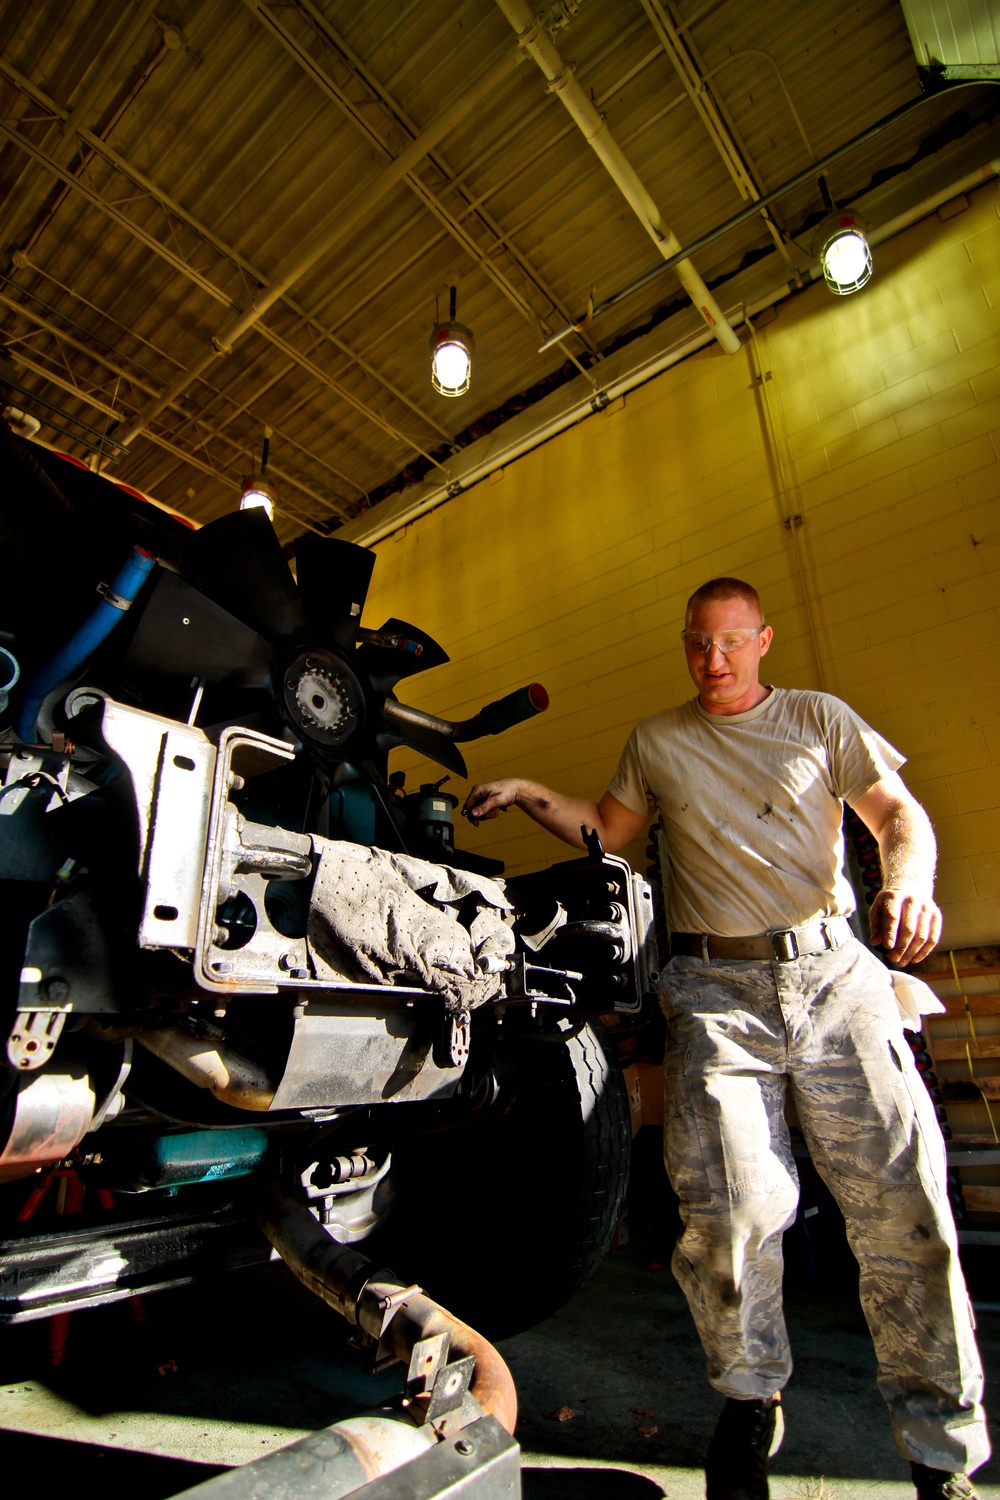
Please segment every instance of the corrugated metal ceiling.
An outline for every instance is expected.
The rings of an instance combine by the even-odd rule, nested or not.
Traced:
[[[494,0],[132,0],[0,0],[0,269],[0,333],[29,393],[112,439],[127,432],[183,373],[204,359],[229,319],[355,209],[401,151],[452,100],[517,44]],[[522,61],[475,112],[371,208],[232,349],[148,422],[109,471],[202,521],[231,508],[266,424],[273,427],[272,470],[282,497],[279,532],[330,528],[420,455],[446,466],[449,441],[479,417],[542,379],[566,358],[599,362],[601,348],[680,294],[669,274],[560,347],[539,354],[541,340],[581,310],[657,263],[657,252],[531,61]],[[915,63],[898,0],[667,1],[665,6],[744,146],[762,187],[772,188],[918,93]],[[586,0],[548,7],[554,37],[684,245],[739,209],[741,197],[638,0]],[[477,334],[472,390],[454,402],[430,390],[427,344],[436,299],[450,271],[458,273],[460,316]],[[882,168],[908,158],[937,124],[981,95],[941,96],[848,157],[829,174],[834,196],[850,198]],[[702,250],[695,262],[708,283],[735,270],[748,253],[772,254],[776,276],[790,276],[759,216]],[[793,234],[821,206],[817,188],[807,183],[776,205],[775,218]],[[41,435],[86,458],[96,440],[70,441],[46,426]]]

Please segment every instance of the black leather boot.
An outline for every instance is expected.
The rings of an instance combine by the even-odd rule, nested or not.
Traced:
[[[727,1399],[706,1457],[706,1500],[769,1500],[768,1475],[768,1459],[779,1448],[783,1433],[783,1417],[779,1394],[767,1401]]]
[[[917,1500],[978,1500],[977,1493],[974,1489],[968,1476],[964,1474],[930,1468],[915,1462],[911,1462],[911,1473],[916,1489]]]

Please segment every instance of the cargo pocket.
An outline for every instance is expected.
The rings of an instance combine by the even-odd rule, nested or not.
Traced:
[[[698,1104],[692,1079],[683,1072],[687,1048],[680,1047],[677,1071],[665,1071],[664,1161],[668,1177],[677,1196],[685,1204],[706,1204],[712,1200],[708,1168],[704,1155],[698,1124]]]
[[[921,1184],[930,1197],[947,1201],[946,1173],[947,1169],[944,1140],[933,1102],[925,1085],[917,1070],[908,1046],[890,1037],[886,1041],[894,1072],[897,1076],[902,1096],[909,1108],[912,1150]]]

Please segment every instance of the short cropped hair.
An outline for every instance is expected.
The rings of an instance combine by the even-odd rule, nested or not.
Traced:
[[[760,624],[764,624],[764,617],[758,593],[753,586],[740,579],[723,576],[708,581],[700,586],[688,599],[685,618],[689,618],[696,605],[713,601],[740,599],[747,603],[755,613]]]

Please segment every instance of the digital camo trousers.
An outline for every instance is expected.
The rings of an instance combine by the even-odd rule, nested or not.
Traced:
[[[785,1119],[786,1088],[790,1090],[812,1160],[839,1204],[860,1269],[860,1299],[877,1351],[880,1389],[888,1405],[898,1448],[904,1457],[938,1469],[973,1472],[990,1454],[982,1405],[982,1374],[947,1195],[944,1145],[934,1110],[905,1039],[887,970],[853,939],[836,949],[789,962],[672,959],[662,974],[663,1008],[667,1019],[665,1149],[667,1171],[680,1200],[683,1227],[672,1268],[688,1300],[707,1358],[709,1380],[721,1393],[738,1398],[766,1398],[785,1385],[792,1367],[781,1302],[782,1234],[793,1223],[798,1199],[798,1180]]]

